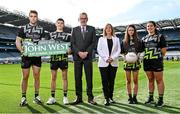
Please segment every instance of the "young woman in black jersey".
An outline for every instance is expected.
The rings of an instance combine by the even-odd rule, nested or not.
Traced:
[[[145,53],[143,62],[144,66],[144,70],[146,73],[148,79],[149,93],[149,97],[145,104],[150,104],[154,103],[154,100],[153,95],[155,87],[155,83],[154,83],[156,80],[159,96],[159,98],[157,103],[155,103],[155,106],[159,107],[163,106],[163,102],[164,88],[165,88],[163,78],[163,57],[164,57],[166,53],[166,49],[167,45],[165,38],[164,39],[163,35],[159,34],[156,28],[157,27],[155,22],[151,21],[150,20],[147,24],[147,28],[148,34],[144,37],[142,39]]]
[[[126,73],[126,77],[127,83],[126,83],[128,95],[129,95],[129,100],[128,98],[129,104],[137,104],[138,102],[136,97],[138,92],[138,76],[139,70],[141,66],[140,67],[140,63],[139,59],[133,63],[128,63],[130,62],[126,61],[126,55],[129,53],[135,53],[137,56],[141,51],[141,42],[138,38],[138,37],[135,26],[133,25],[129,25],[126,29],[126,30],[125,34],[124,39],[121,46],[122,51],[120,52],[124,55],[125,59],[124,64],[124,69]],[[133,87],[133,97],[132,95],[131,78],[131,72],[133,76],[134,89]]]

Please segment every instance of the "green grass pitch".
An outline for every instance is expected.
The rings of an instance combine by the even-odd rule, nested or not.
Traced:
[[[64,113],[122,113],[126,112],[131,113],[157,113],[155,112],[164,113],[180,113],[180,62],[174,61],[175,62],[169,61],[165,61],[164,65],[165,65],[164,75],[165,87],[165,94],[164,98],[165,106],[161,108],[155,108],[154,106],[144,105],[144,103],[147,98],[148,94],[147,83],[147,79],[142,67],[139,73],[139,86],[138,99],[140,103],[137,105],[129,105],[127,101],[128,98],[126,90],[126,85],[125,74],[123,68],[123,63],[121,60],[116,77],[115,85],[114,98],[117,103],[105,108],[103,104],[104,100],[102,90],[101,80],[99,70],[96,63],[94,63],[93,72],[93,92],[96,100],[98,104],[97,106],[93,106],[87,103],[85,76],[83,76],[83,97],[84,103],[76,106],[63,105],[62,100],[63,95],[62,88],[62,84],[61,71],[58,72],[57,85],[56,96],[57,104],[53,105],[46,105],[45,103],[50,96],[50,78],[51,80],[50,73],[49,64],[45,63],[42,65],[41,74],[41,82],[40,95],[44,103],[43,105],[38,105],[33,103],[34,93],[33,81],[32,72],[30,75],[28,89],[27,93],[28,107],[20,107],[19,105],[21,97],[20,80],[21,82],[21,70],[20,65],[0,65],[0,113],[57,113],[55,112]],[[69,84],[68,97],[70,102],[75,99],[75,94],[74,73],[73,64],[69,62],[68,78]],[[157,92],[157,88],[156,86],[155,96],[155,100],[157,100],[158,96]]]

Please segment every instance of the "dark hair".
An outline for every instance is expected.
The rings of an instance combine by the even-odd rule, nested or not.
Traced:
[[[137,49],[139,45],[138,42],[138,38],[137,31],[135,26],[131,24],[132,25],[127,26],[126,29],[124,37],[124,45],[126,49],[129,45],[130,39],[130,37],[128,33],[128,30],[131,26],[134,30],[133,38],[135,45],[136,50]]]
[[[157,27],[157,24],[153,21],[148,21],[147,24],[150,23],[154,25],[155,29],[155,34],[158,34],[158,31],[156,27]]]
[[[64,19],[60,18],[58,18],[57,21],[63,21],[64,24]]]
[[[138,37],[137,32],[137,31],[134,25],[130,24],[132,25],[127,26],[125,33],[124,40],[126,45],[129,43],[130,39],[130,37],[128,33],[128,30],[131,26],[134,30],[133,39],[136,41]]]
[[[38,14],[39,13],[35,10],[30,10],[29,15],[32,13],[36,14],[37,16]]]

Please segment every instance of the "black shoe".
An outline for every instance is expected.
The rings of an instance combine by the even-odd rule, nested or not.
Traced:
[[[128,99],[129,103],[129,104],[133,104],[133,99],[131,98]]]
[[[73,102],[68,104],[72,105],[76,105],[82,103],[83,103],[82,99],[78,98]]]
[[[93,105],[97,105],[97,103],[93,100],[88,100],[88,104],[89,103]]]
[[[109,99],[105,99],[104,104],[105,106],[109,106],[110,104]]]
[[[155,107],[163,107],[164,106],[164,102],[162,100],[158,100],[158,101],[155,105]]]
[[[112,103],[117,103],[112,99],[114,98],[109,98],[109,102]]]
[[[135,97],[133,97],[133,102],[134,104],[138,104],[137,98]]]
[[[146,100],[145,104],[154,104],[155,103],[153,98],[151,97],[149,97],[147,101]]]

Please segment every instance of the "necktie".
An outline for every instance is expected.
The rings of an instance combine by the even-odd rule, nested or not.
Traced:
[[[86,27],[82,26],[82,31],[83,39],[85,39],[85,28]]]

